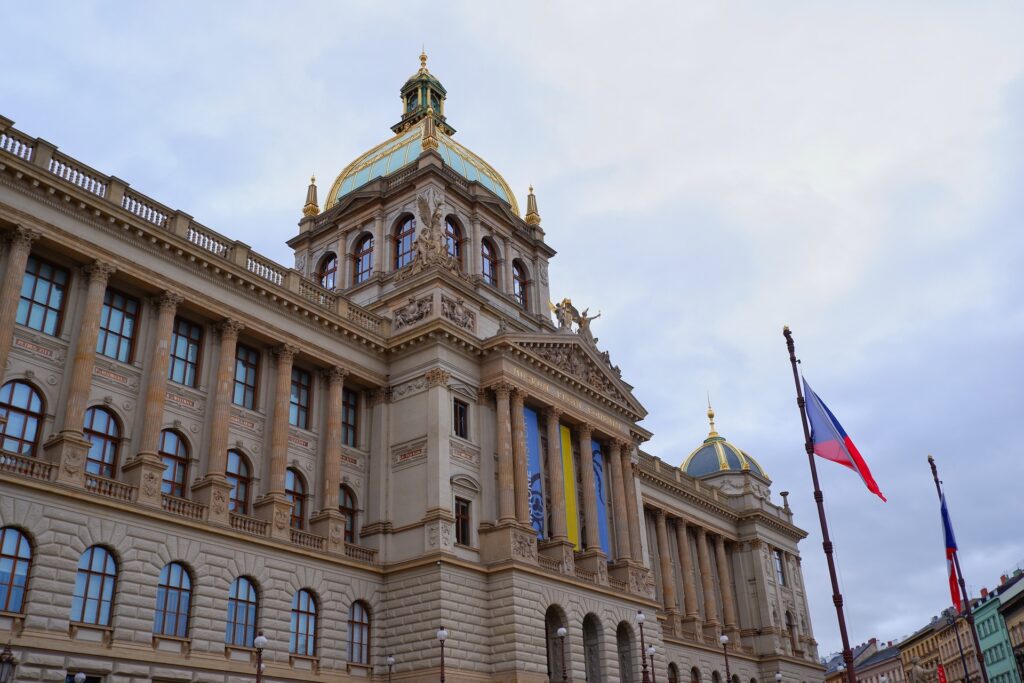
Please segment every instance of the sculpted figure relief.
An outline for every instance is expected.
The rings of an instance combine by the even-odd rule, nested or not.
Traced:
[[[399,273],[398,278],[400,280],[423,271],[427,267],[435,266],[443,268],[455,273],[462,274],[458,261],[448,253],[443,226],[444,210],[444,197],[437,189],[430,188],[418,195],[416,199],[418,212],[417,236],[414,245],[413,263]]]
[[[585,309],[581,312],[574,306],[569,298],[565,298],[560,302],[549,306],[555,315],[560,330],[570,331],[573,323],[577,325],[576,333],[591,345],[596,345],[598,339],[592,335],[590,328],[590,322],[601,316],[600,312],[593,316],[588,316],[589,308]]]
[[[911,662],[911,667],[908,673],[907,678],[908,683],[929,683],[930,678],[926,669],[921,665],[919,657],[914,657]]]

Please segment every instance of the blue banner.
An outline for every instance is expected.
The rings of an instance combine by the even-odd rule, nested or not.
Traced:
[[[610,506],[605,465],[601,445],[598,441],[592,441],[593,466],[596,492],[599,533],[601,548],[609,557],[611,556],[610,539],[608,519],[608,510]]]
[[[529,505],[531,525],[536,529],[539,540],[544,538],[545,520],[545,511],[543,487],[543,476],[541,467],[540,438],[537,413],[530,408],[524,406],[525,429],[527,453],[527,466],[529,486]]]

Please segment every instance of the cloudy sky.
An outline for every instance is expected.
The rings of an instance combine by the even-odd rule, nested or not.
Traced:
[[[534,183],[549,242],[559,251],[551,270],[553,294],[603,312],[593,329],[649,411],[650,452],[676,465],[706,436],[705,397],[710,391],[722,434],[757,457],[781,490],[790,490],[797,522],[811,533],[802,547],[815,633],[824,654],[840,644],[781,327],[792,326],[808,378],[860,446],[889,502],[875,500],[852,473],[826,462],[820,466],[853,640],[898,638],[912,632],[949,603],[937,503],[925,455],[935,454],[945,481],[968,582],[976,591],[1024,561],[1021,487],[1024,453],[1018,433],[1024,399],[1024,235],[1024,41],[1021,3],[549,3],[98,3],[76,2],[6,2],[3,21],[6,67],[0,80],[0,113],[62,150],[286,264],[310,173],[320,176],[322,191],[351,159],[386,137],[401,113],[397,89],[416,68],[421,44],[449,92],[446,111],[461,140],[502,172],[524,204],[527,184]]]

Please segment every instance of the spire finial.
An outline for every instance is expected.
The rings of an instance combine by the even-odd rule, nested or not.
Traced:
[[[320,210],[318,205],[316,179],[314,173],[310,179],[310,185],[308,186],[307,193],[306,202],[303,208],[303,217],[313,217],[319,214]]]
[[[715,428],[715,424],[714,420],[715,414],[713,409],[711,405],[710,395],[708,391],[708,405],[707,416],[709,420],[710,425],[710,429],[709,433],[708,438],[714,438],[719,436]]]
[[[537,208],[536,198],[534,194],[534,187],[530,183],[527,201],[527,212],[525,218],[525,222],[530,225],[540,225],[541,221],[541,218]]]
[[[426,67],[428,57],[425,51],[425,44],[421,50],[421,54],[419,58],[421,66],[420,69],[425,72],[427,71],[427,65]]]

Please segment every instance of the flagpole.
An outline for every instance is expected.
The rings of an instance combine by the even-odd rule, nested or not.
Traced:
[[[839,586],[833,555],[833,545],[830,539],[823,500],[823,494],[820,488],[814,457],[813,446],[806,408],[806,403],[801,387],[793,338],[789,327],[785,326],[783,330],[791,362],[805,439],[805,448],[808,458],[814,490],[814,498],[816,502],[823,540],[823,548],[829,571],[843,649],[842,655],[845,663],[848,683],[857,683],[854,663],[849,641],[843,607],[843,599]]]
[[[984,663],[984,659],[977,632],[975,628],[970,596],[967,593],[964,577],[960,567],[958,549],[953,551],[953,561],[965,607],[965,618],[968,624],[976,650],[976,656],[981,674],[983,683],[990,683]],[[942,486],[937,473],[937,469],[934,458],[929,454],[928,459],[940,504],[943,496]],[[965,667],[964,677],[969,681],[970,677]]]

